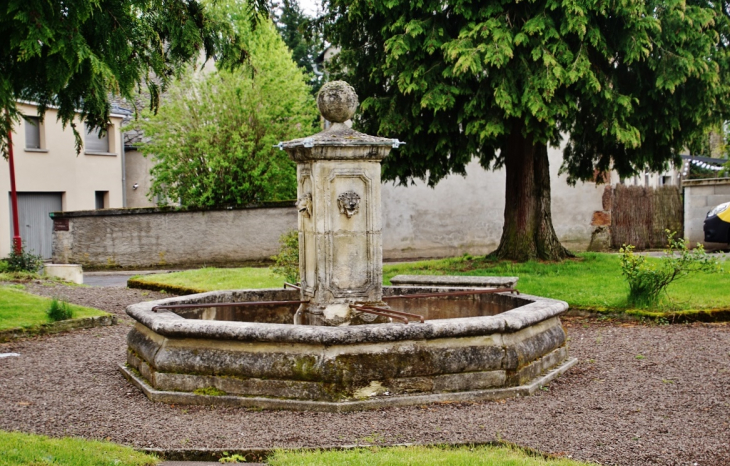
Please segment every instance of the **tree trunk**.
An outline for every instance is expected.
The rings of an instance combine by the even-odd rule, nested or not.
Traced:
[[[558,261],[574,255],[561,245],[552,225],[550,179],[549,164],[546,145],[533,143],[531,139],[525,138],[521,132],[522,126],[514,125],[505,150],[506,186],[506,196],[503,231],[499,247],[490,255],[497,258],[522,262],[535,259],[550,261]]]

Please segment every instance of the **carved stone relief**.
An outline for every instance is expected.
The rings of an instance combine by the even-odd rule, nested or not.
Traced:
[[[297,206],[298,211],[305,217],[310,218],[312,214],[312,193],[307,193],[298,199]]]
[[[348,191],[338,195],[337,202],[340,213],[345,215],[350,218],[359,212],[360,196],[353,191]]]

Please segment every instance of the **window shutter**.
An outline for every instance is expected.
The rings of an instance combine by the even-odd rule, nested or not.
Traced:
[[[108,132],[101,138],[98,137],[98,129],[91,130],[85,125],[86,129],[85,146],[85,151],[100,152],[109,152],[108,136]]]
[[[26,117],[25,124],[25,130],[26,148],[33,149],[40,149],[40,134],[39,117]]]

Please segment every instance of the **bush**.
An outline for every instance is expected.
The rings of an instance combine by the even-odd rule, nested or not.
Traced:
[[[73,311],[70,307],[68,303],[62,300],[56,299],[58,298],[53,298],[51,302],[50,306],[46,313],[48,317],[51,322],[55,322],[59,321],[66,320],[73,318]]]
[[[284,277],[287,282],[291,283],[295,283],[299,282],[299,254],[298,231],[293,230],[282,235],[279,240],[281,247],[279,254],[270,258],[276,262],[271,269],[274,274]]]
[[[6,258],[2,261],[7,263],[7,267],[6,270],[2,270],[2,266],[0,266],[0,271],[13,272],[20,272],[37,273],[43,265],[43,261],[40,255],[36,255],[30,252],[26,251],[24,247],[21,247],[19,252],[14,245],[13,248],[13,252]]]
[[[683,238],[675,239],[676,233],[667,230],[668,238],[667,249],[664,250],[664,257],[658,261],[648,261],[646,256],[635,254],[633,245],[625,245],[620,249],[622,274],[626,277],[629,285],[628,304],[643,307],[657,304],[661,293],[674,281],[694,272],[716,272],[721,270],[717,260],[707,255],[702,245],[698,244],[694,250],[689,250],[686,242]]]

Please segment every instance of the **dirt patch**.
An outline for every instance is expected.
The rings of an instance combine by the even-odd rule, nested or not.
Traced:
[[[497,438],[542,451],[582,460],[621,465],[678,464],[716,466],[730,463],[730,325],[718,324],[645,325],[572,317],[563,319],[570,339],[571,355],[579,358],[579,364],[536,396],[495,402],[446,404],[338,414],[248,410],[237,408],[165,405],[150,402],[118,373],[116,366],[125,359],[125,338],[132,321],[125,319],[113,327],[84,330],[0,345],[0,352],[17,352],[22,356],[0,359],[0,429],[104,439],[139,447],[182,448],[212,448],[285,447],[416,442],[482,442]],[[47,296],[65,296],[69,301],[121,315],[127,304],[171,295],[118,288],[73,288],[32,284],[26,290]]]

